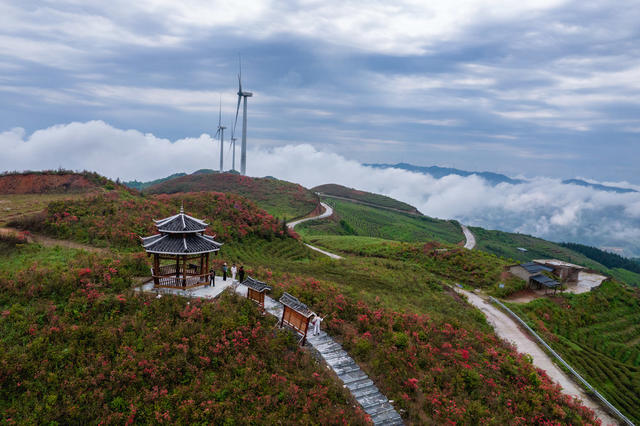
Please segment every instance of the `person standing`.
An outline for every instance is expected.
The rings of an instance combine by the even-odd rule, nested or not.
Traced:
[[[245,274],[244,267],[245,266],[241,265],[238,272],[239,276],[239,281],[241,284],[244,280]]]
[[[215,271],[212,267],[212,269],[210,269],[209,274],[210,282],[210,286],[215,286]]]
[[[237,268],[235,264],[236,263],[232,264],[231,270],[232,282],[235,282],[235,280],[237,273]]]
[[[228,267],[226,262],[225,261],[222,268],[223,274],[223,281],[226,281],[228,269]]]
[[[320,324],[324,319],[325,318],[321,318],[319,315],[315,315],[314,321],[313,324],[313,335],[316,336],[320,334]]]

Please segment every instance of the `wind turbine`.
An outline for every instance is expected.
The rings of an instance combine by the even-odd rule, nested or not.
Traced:
[[[235,162],[236,144],[236,138],[232,136],[231,140],[232,154],[232,170],[236,171],[235,166]]]
[[[226,127],[221,125],[221,96],[220,98],[219,120],[219,121],[217,129],[216,136],[220,135],[220,173],[224,172],[223,171],[223,149],[224,131]]]
[[[240,163],[241,161],[241,174],[246,176],[246,144],[247,122],[247,98],[253,96],[253,92],[247,92],[242,90],[241,73],[241,60],[240,62],[238,78],[239,83],[237,108],[235,121],[233,130],[232,135],[234,135],[237,122],[240,105],[241,101],[244,100],[243,105],[243,124],[242,133],[241,156]]]

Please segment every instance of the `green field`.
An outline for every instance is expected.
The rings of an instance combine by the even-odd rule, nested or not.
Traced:
[[[583,254],[558,244],[528,235],[505,232],[474,227],[468,227],[476,238],[477,244],[476,248],[518,262],[525,262],[537,259],[554,258],[587,267],[603,273],[631,285],[640,286],[640,274],[620,268],[611,269],[591,259]],[[517,248],[525,248],[527,252],[522,252]]]
[[[418,215],[420,214],[416,208],[408,204],[383,195],[358,190],[335,184],[327,184],[312,188],[313,192],[321,193],[325,195],[341,197],[390,209],[399,210]]]
[[[574,368],[593,386],[626,415],[636,422],[640,422],[640,291],[608,280],[599,288],[581,295],[565,294],[551,299],[539,299],[524,305],[510,304],[510,308],[528,322],[530,326],[543,335],[546,341]]]
[[[422,216],[415,216],[336,199],[326,199],[325,202],[334,208],[334,214],[333,218],[316,221],[304,222],[296,227],[296,231],[306,238],[321,235],[347,235],[373,237],[391,240],[414,242],[423,241],[436,241],[455,244],[465,240],[458,223],[454,221],[448,221]]]

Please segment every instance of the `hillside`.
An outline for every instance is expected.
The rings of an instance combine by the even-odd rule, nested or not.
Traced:
[[[483,423],[505,424],[514,422],[584,424],[593,423],[593,414],[568,397],[510,345],[498,339],[482,315],[447,287],[461,281],[493,288],[505,261],[485,253],[465,250],[447,245],[369,241],[370,247],[336,262],[310,252],[302,243],[279,233],[272,218],[238,195],[206,192],[141,196],[119,191],[102,198],[53,202],[39,219],[24,224],[55,236],[97,245],[109,245],[112,250],[92,254],[57,247],[4,243],[0,258],[0,361],[6,374],[0,375],[0,410],[17,423],[83,422],[105,417],[109,422],[229,423],[241,420],[273,423],[283,419],[296,423],[363,423],[362,414],[323,365],[314,363],[307,352],[297,349],[286,333],[274,332],[272,319],[261,316],[253,304],[231,296],[209,301],[174,297],[150,298],[133,291],[137,275],[148,276],[149,265],[135,234],[150,232],[151,219],[174,213],[183,201],[188,212],[212,222],[211,231],[226,243],[214,263],[241,261],[248,273],[273,285],[272,298],[288,291],[327,317],[322,326],[344,347],[410,424]],[[380,212],[416,219],[404,214],[375,209]]]
[[[580,374],[612,403],[635,422],[640,422],[640,291],[609,281],[591,292],[579,295],[571,294],[563,294],[550,299],[539,299],[524,305],[511,304],[510,307],[529,323],[529,325],[543,335],[546,341],[568,361]]]
[[[304,222],[295,229],[303,236],[308,237],[323,235],[337,235],[374,237],[392,240],[416,242],[417,241],[438,241],[456,244],[464,240],[460,226],[454,221],[448,221],[382,209],[339,199],[328,198],[323,201],[334,208],[334,215],[328,220]]]
[[[54,171],[11,173],[0,174],[0,225],[5,224],[22,216],[36,213],[42,211],[50,202],[71,199],[76,199],[116,189],[123,189],[119,185],[95,173],[85,172],[79,173],[63,170]]]
[[[335,184],[326,184],[312,188],[311,190],[324,196],[329,196],[361,202],[368,205],[381,207],[409,213],[411,214],[420,215],[422,214],[414,207],[408,204],[386,196],[350,188]]]
[[[154,180],[145,182],[135,180],[131,181],[123,182],[123,185],[127,186],[127,187],[141,191],[151,186],[164,182],[168,180],[186,175],[186,173],[176,173],[167,177]]]
[[[609,268],[578,251],[572,249],[571,245],[565,246],[528,235],[511,233],[474,227],[469,227],[476,237],[478,249],[519,262],[525,262],[542,258],[554,258],[590,268],[616,278],[628,284],[635,285],[640,285],[640,274],[629,270],[617,267]]]
[[[318,199],[313,193],[300,185],[272,178],[255,178],[228,173],[198,173],[170,179],[158,184],[148,187],[144,193],[159,194],[164,193],[169,194],[206,191],[215,191],[240,195],[254,202],[260,207],[275,217],[288,220],[306,215],[311,212],[317,207]]]

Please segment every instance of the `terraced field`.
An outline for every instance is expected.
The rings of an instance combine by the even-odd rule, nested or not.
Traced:
[[[636,422],[640,422],[640,293],[635,289],[610,281],[590,293],[575,295],[566,294],[552,300],[540,299],[525,305],[511,305],[511,308],[528,321],[531,326],[543,334],[553,347],[600,392],[626,415]]]
[[[306,222],[296,227],[296,231],[302,235],[309,237],[319,235],[347,235],[362,236],[409,242],[434,241],[456,244],[464,240],[464,236],[457,222],[437,219],[424,216],[414,216],[397,212],[379,209],[346,201],[327,198],[323,201],[332,206],[334,210],[334,216],[328,220]]]

